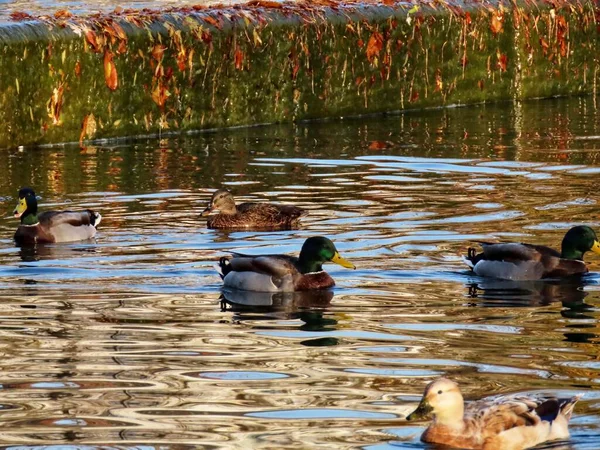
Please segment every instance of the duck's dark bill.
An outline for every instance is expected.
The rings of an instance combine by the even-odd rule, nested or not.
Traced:
[[[426,400],[422,400],[415,411],[414,411],[405,419],[408,421],[423,419],[427,419],[432,411],[433,409]]]
[[[331,260],[332,262],[340,265],[343,267],[351,269],[356,269],[355,265],[340,256],[338,252],[336,252]]]
[[[207,216],[211,213],[212,209],[211,206],[208,206],[201,214],[200,216],[202,217]]]

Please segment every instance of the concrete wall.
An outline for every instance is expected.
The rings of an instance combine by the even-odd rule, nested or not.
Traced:
[[[598,44],[600,11],[594,2],[454,3],[438,1],[414,5],[393,2],[349,3],[321,0],[315,3],[254,1],[246,5],[203,9],[184,8],[166,11],[123,11],[86,17],[59,13],[51,18],[14,14],[14,23],[0,28],[0,147],[79,141],[84,145],[94,139],[353,115],[456,104],[596,93],[599,74]]]

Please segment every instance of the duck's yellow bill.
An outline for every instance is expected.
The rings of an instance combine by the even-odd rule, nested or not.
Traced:
[[[26,211],[27,207],[26,199],[25,198],[21,198],[18,203],[13,213],[16,218],[20,218],[22,214]]]
[[[595,253],[600,254],[600,243],[596,240],[595,240],[593,245],[591,249],[591,251]]]
[[[338,264],[343,267],[351,269],[356,269],[355,265],[350,262],[342,257],[340,256],[338,252],[336,252],[331,260],[334,263]]]

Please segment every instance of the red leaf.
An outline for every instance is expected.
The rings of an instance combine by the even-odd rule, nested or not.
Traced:
[[[9,16],[11,20],[16,21],[31,20],[35,18],[29,14],[24,12],[18,11],[12,11]]]
[[[368,149],[371,150],[383,150],[394,146],[395,145],[391,142],[387,141],[372,141],[369,145]]]
[[[206,16],[202,19],[206,22],[214,26],[219,29],[223,28],[222,27],[222,26],[218,20],[210,16]]]
[[[107,49],[104,54],[104,64],[105,78],[106,84],[110,90],[115,91],[118,86],[118,76],[117,72],[116,67],[113,61],[113,54]]]
[[[236,70],[243,70],[244,53],[238,48],[236,48],[234,56],[235,66]]]
[[[78,77],[80,77],[81,73],[81,65],[79,60],[77,60],[75,66],[75,75]]]
[[[383,47],[383,37],[379,32],[374,32],[371,36],[368,42],[367,46],[366,55],[368,60],[372,63],[376,57],[378,57]]]

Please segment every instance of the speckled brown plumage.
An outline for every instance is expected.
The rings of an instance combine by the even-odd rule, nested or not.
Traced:
[[[201,215],[205,216],[209,214],[213,211],[218,210],[219,214],[208,216],[207,223],[208,228],[225,229],[292,229],[298,227],[300,218],[306,214],[306,211],[294,206],[288,205],[279,205],[267,203],[256,203],[252,202],[244,203],[236,206],[233,196],[227,190],[218,190],[213,195],[206,209]]]

